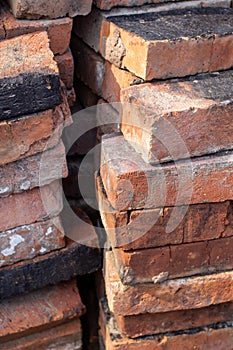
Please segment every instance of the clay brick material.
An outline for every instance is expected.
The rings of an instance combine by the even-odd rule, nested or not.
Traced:
[[[55,57],[56,63],[57,61],[60,77],[65,85],[67,89],[72,89],[73,85],[74,65],[72,53],[69,49],[67,52],[62,55],[56,55]]]
[[[0,39],[9,39],[18,36],[35,32],[40,31],[47,31],[48,35],[50,48],[54,54],[64,54],[68,50],[72,27],[72,19],[68,18],[69,17],[53,20],[39,20],[35,21],[27,20],[19,20],[14,17],[10,11],[8,7],[4,2],[0,2],[1,6],[0,15],[0,20],[4,26],[4,36],[0,35]],[[1,34],[1,28],[0,31]]]
[[[164,1],[156,0],[138,0],[134,1],[124,0],[110,0],[112,1],[104,0],[94,0],[95,5],[99,8],[105,10],[109,10],[114,7],[119,6],[125,6],[129,7],[134,6],[141,6],[145,4],[154,4],[159,3]]]
[[[13,264],[17,262],[33,258],[39,255],[45,254],[54,250],[63,248],[65,243],[64,238],[64,232],[59,217],[49,220],[44,221],[46,222],[39,222],[34,224],[21,226],[0,233],[0,267]]]
[[[119,67],[125,68],[139,77],[146,80],[158,79],[162,79],[192,75],[203,72],[209,72],[232,68],[232,63],[233,52],[232,35],[233,31],[232,22],[232,10],[219,8],[207,9],[176,10],[165,13],[153,13],[124,16],[118,16],[108,17],[102,24],[100,50],[103,57]],[[178,24],[174,27],[174,23]],[[217,57],[221,57],[220,61]]]
[[[35,188],[29,191],[25,191],[18,194],[14,194],[4,198],[0,198],[1,219],[0,228],[0,232],[4,231],[20,226],[29,224],[48,219],[50,217],[56,216],[60,213],[62,209],[61,186],[58,180],[48,185],[44,186],[40,188]]]
[[[222,322],[232,321],[232,315],[233,303],[230,302],[199,309],[173,312],[151,314],[150,313],[132,316],[117,316],[116,319],[119,330],[124,337],[135,338],[153,334],[154,335],[162,333],[179,331],[212,325],[212,324]]]
[[[167,246],[160,248],[147,249],[125,252],[120,249],[115,249],[113,250],[118,273],[123,283],[128,284],[152,282],[153,280],[166,279],[164,280],[180,277],[191,276],[199,274],[207,274],[212,272],[231,270],[233,267],[233,255],[232,251],[233,237],[223,238],[211,241],[199,242],[188,244],[183,244],[172,246]]]
[[[71,115],[67,110],[66,104],[58,106],[53,110],[47,110],[47,111],[23,117],[19,119],[13,119],[9,121],[4,121],[0,122],[0,132],[1,136],[0,145],[0,165],[3,165],[24,158],[28,157],[54,147],[58,144],[64,127],[70,124],[72,120]]]
[[[204,350],[215,349],[224,350],[232,347],[232,322],[223,322],[213,326],[196,328],[187,332],[181,332],[177,333],[173,332],[162,334],[155,336],[143,337],[136,339],[127,338],[121,335],[116,321],[114,316],[104,304],[101,301],[99,322],[100,326],[100,335],[104,341],[104,349],[109,350],[159,350],[163,349],[168,350],[175,349],[179,350],[190,349]]]
[[[101,167],[100,172],[103,184],[108,198],[111,205],[120,212],[129,209],[154,208],[158,207],[191,204],[218,202],[222,202],[233,198],[233,194],[231,190],[233,180],[231,173],[233,168],[232,159],[232,153],[228,152],[215,156],[212,155],[200,158],[194,158],[190,161],[181,161],[174,164],[165,164],[158,167],[150,165],[144,162],[138,153],[137,154],[122,136],[115,136],[117,137],[105,138],[102,142]]]
[[[66,281],[77,276],[89,274],[94,272],[101,268],[101,256],[99,248],[92,248],[66,238],[66,244],[64,248],[31,259],[16,263],[11,266],[5,266],[0,269],[0,300],[2,300],[14,296],[27,293],[48,286],[57,284],[62,281]]]
[[[15,338],[19,338],[29,333],[33,333],[39,330],[47,329],[81,315],[84,313],[85,309],[81,301],[75,280],[70,280],[72,281],[62,283],[55,286],[50,286],[40,290],[29,293],[29,294],[16,297],[2,301],[0,306],[2,319],[0,334],[1,343]]]
[[[106,196],[100,177],[96,177],[96,182],[98,197],[98,201],[100,213],[104,227],[113,247],[121,247],[124,251],[151,248],[175,244],[196,242],[210,240],[215,240],[221,237],[233,236],[233,222],[232,217],[233,211],[232,202],[227,201],[222,203],[208,203],[191,205],[187,208],[182,206],[178,208],[182,211],[188,209],[183,219],[180,223],[173,231],[168,233],[166,230],[168,223],[175,208],[171,207],[145,210],[133,210],[126,212],[118,212],[112,208]]]
[[[233,148],[233,129],[231,117],[233,109],[232,105],[233,83],[233,71],[228,71],[212,74],[205,74],[185,80],[178,80],[162,83],[145,84],[128,88],[122,91],[122,131],[125,137],[137,151],[141,153],[146,162],[153,164],[160,162],[164,162],[189,157],[200,156],[213,153],[224,150],[229,150]],[[183,148],[181,142],[185,143]],[[221,85],[221,91],[218,90]]]
[[[228,302],[232,300],[232,280],[233,276],[232,271],[215,274],[164,281],[159,283],[155,283],[139,284],[132,286],[122,284],[116,270],[113,257],[111,252],[106,252],[105,257],[105,288],[110,310],[115,314],[124,316],[135,315],[145,313],[158,313],[182,310],[198,309],[212,305]]]
[[[56,147],[45,152],[41,153],[35,155],[0,167],[0,198],[8,196],[13,193],[18,193],[35,188],[36,187],[47,185],[53,181],[67,176],[68,173],[66,164],[65,149],[61,140],[60,142]]]
[[[0,120],[6,120],[18,116],[27,115],[52,108],[61,103],[61,90],[57,66],[53,58],[53,54],[49,47],[48,37],[46,31],[37,33],[24,35],[11,39],[0,42],[0,49],[2,53],[0,63],[1,68],[0,77]],[[22,66],[22,60],[24,63]]]
[[[20,338],[21,339],[5,342],[1,346],[2,350],[14,349],[15,350],[28,350],[32,349],[37,350],[46,350],[50,349],[63,350],[82,350],[82,335],[81,324],[79,319],[75,319],[47,330],[42,331]]]
[[[128,87],[141,81],[134,75],[124,70],[120,69],[107,61],[106,61],[98,54],[81,41],[77,36],[73,35],[71,41],[71,47],[74,57],[76,67],[75,74],[77,79],[80,79],[97,95],[104,98],[107,102],[120,102],[120,94],[121,90]]]
[[[16,18],[25,19],[32,19],[49,18],[53,19],[56,18],[69,16],[74,17],[78,15],[87,15],[91,10],[92,0],[51,0],[48,4],[48,2],[44,0],[40,0],[36,2],[32,0],[7,0],[10,5],[13,13]]]

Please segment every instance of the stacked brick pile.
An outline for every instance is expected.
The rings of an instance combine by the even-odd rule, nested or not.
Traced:
[[[105,349],[231,349],[233,333],[232,325],[233,279],[232,231],[232,166],[232,117],[233,43],[232,9],[210,8],[181,9],[170,12],[157,12],[157,7],[150,7],[128,10],[119,8],[107,13],[96,9],[84,20],[77,18],[72,39],[72,49],[76,60],[81,66],[81,54],[88,58],[77,72],[78,84],[86,84],[88,91],[110,102],[122,101],[122,113],[121,134],[103,138],[102,145],[100,174],[97,180],[98,195],[101,217],[107,233],[110,248],[104,254],[104,279],[106,298],[102,299],[100,307],[100,331]],[[96,6],[109,9],[109,2],[99,1]]]
[[[82,336],[80,317],[85,311],[77,289],[75,277],[95,271],[100,265],[99,250],[84,246],[64,236],[70,237],[70,232],[64,231],[61,219],[61,214],[63,207],[61,179],[67,176],[66,153],[61,137],[64,128],[72,123],[70,108],[75,98],[73,87],[73,60],[69,47],[72,25],[70,16],[89,13],[92,1],[56,1],[52,2],[18,1],[9,1],[11,11],[6,2],[0,2],[0,137],[0,206],[1,210],[0,231],[0,310],[1,317],[0,336],[0,349],[82,349]]]

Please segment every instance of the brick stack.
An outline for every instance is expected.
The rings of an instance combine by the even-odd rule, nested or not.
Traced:
[[[82,337],[80,317],[85,312],[74,277],[95,271],[100,265],[99,250],[84,246],[66,237],[71,232],[64,232],[61,220],[61,213],[63,208],[61,178],[67,177],[66,152],[61,138],[64,127],[70,125],[72,121],[69,105],[73,104],[75,97],[73,86],[73,60],[69,47],[72,25],[72,19],[67,15],[86,14],[90,9],[92,1],[62,1],[51,3],[28,1],[9,1],[12,8],[12,13],[5,2],[0,3],[0,124],[0,206],[1,210],[0,231],[0,312],[1,316],[0,339],[0,349],[82,349]]]
[[[233,45],[232,9],[214,8],[179,10],[158,13],[155,7],[147,7],[148,11],[118,9],[112,14],[95,9],[85,22],[80,18],[76,19],[75,34],[72,38],[72,50],[78,63],[80,51],[89,58],[75,75],[97,95],[110,102],[122,101],[122,134],[102,138],[102,147],[100,175],[97,179],[98,196],[101,216],[109,240],[110,250],[105,251],[103,276],[106,296],[100,304],[100,331],[105,349],[232,349],[232,312],[233,292],[232,287],[233,269],[232,240],[232,182],[232,117]],[[105,2],[97,2],[97,6],[104,6]]]

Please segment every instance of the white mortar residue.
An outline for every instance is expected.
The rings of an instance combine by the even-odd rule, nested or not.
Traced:
[[[5,249],[2,251],[1,252],[2,255],[6,256],[6,257],[14,254],[15,252],[15,247],[21,243],[25,241],[25,239],[21,236],[17,234],[16,234],[10,237],[10,247]]]

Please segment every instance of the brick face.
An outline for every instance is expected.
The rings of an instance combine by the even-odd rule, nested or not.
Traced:
[[[115,314],[125,316],[147,313],[154,313],[184,310],[197,309],[209,306],[228,302],[232,300],[232,271],[215,274],[177,279],[154,284],[155,283],[139,284],[132,286],[124,285],[121,283],[115,267],[113,257],[110,252],[106,252],[105,257],[105,286],[110,310]]]
[[[232,164],[232,157],[231,152],[221,155],[198,158],[194,158],[190,163],[185,161],[177,163],[173,165],[169,164],[158,168],[151,166],[143,161],[139,154],[137,154],[122,136],[118,136],[104,139],[102,143],[101,165],[100,172],[102,180],[106,193],[111,205],[119,211],[124,211],[128,209],[154,208],[164,206],[217,202],[221,202],[232,199],[231,186],[232,178],[231,174]]]

